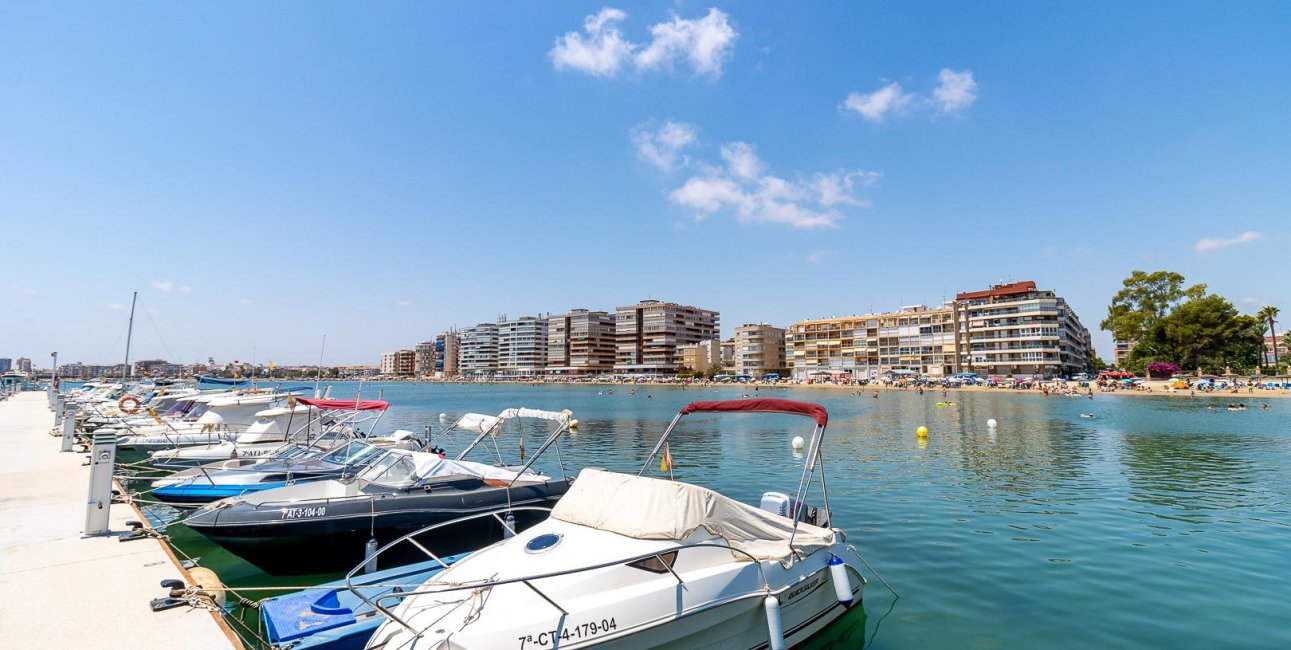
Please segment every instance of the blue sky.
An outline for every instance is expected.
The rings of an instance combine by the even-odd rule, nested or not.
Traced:
[[[1110,339],[1096,329],[1110,297],[1131,269],[1172,269],[1223,294],[1247,312],[1272,303],[1291,313],[1284,270],[1291,225],[1291,4],[1283,3],[532,3],[281,3],[168,4],[32,3],[0,6],[0,246],[6,263],[0,355],[110,363],[122,357],[130,292],[141,291],[134,357],[205,358],[313,363],[326,333],[330,363],[376,363],[379,353],[428,338],[450,326],[577,307],[608,309],[651,296],[720,310],[726,333],[743,321],[774,323],[932,302],[1003,280],[1033,279],[1069,298],[1106,358]]]

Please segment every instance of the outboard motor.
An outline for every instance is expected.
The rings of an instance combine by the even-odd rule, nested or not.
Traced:
[[[759,505],[762,510],[774,513],[787,518],[792,518],[798,506],[798,502],[793,498],[783,493],[775,492],[765,492]],[[804,504],[799,518],[801,522],[825,528],[829,528],[829,512],[822,509]]]

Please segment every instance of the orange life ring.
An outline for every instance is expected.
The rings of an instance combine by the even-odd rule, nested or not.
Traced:
[[[139,399],[133,396],[126,396],[119,400],[118,405],[122,413],[129,415],[132,415],[138,413],[141,403]]]

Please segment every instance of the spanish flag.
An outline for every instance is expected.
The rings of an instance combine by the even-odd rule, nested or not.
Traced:
[[[673,460],[666,442],[661,459],[660,468],[661,472],[671,472],[673,467]]]

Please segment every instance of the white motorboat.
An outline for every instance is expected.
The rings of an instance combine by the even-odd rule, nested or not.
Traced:
[[[162,421],[152,426],[130,429],[129,434],[118,438],[117,446],[118,450],[130,450],[146,452],[169,448],[217,444],[234,438],[236,434],[243,432],[255,422],[255,414],[286,400],[291,393],[280,393],[225,394],[192,398],[198,402],[205,402],[206,410],[194,421],[178,424]]]
[[[829,417],[822,406],[785,399],[695,402],[685,407],[663,434],[641,474],[662,454],[662,469],[672,474],[668,437],[684,415],[702,412],[774,412],[809,416],[816,421],[796,495],[765,493],[761,509],[740,503],[705,488],[683,482],[584,469],[546,521],[462,559],[409,592],[376,598],[369,603],[389,618],[366,645],[369,650],[476,650],[507,647],[522,650],[593,648],[785,648],[801,643],[858,603],[864,582],[843,532],[830,527],[819,446]],[[818,477],[824,508],[807,508],[803,500]],[[429,528],[404,537],[427,534]]]

